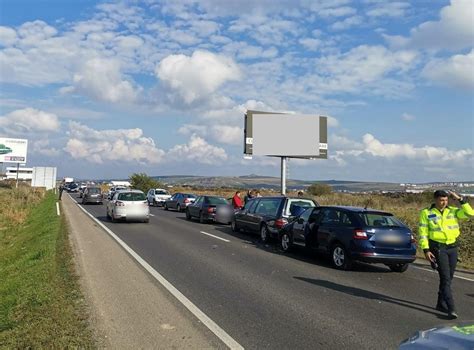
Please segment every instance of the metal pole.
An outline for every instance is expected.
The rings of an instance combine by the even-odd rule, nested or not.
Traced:
[[[19,168],[19,163],[17,163],[16,179],[16,188],[18,188],[18,182]]]
[[[281,193],[282,195],[286,195],[286,173],[287,157],[281,157]]]

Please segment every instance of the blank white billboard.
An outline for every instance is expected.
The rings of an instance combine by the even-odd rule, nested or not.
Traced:
[[[27,159],[27,150],[28,140],[24,139],[2,138],[0,136],[0,163],[16,163],[25,164]]]
[[[288,156],[317,157],[320,153],[320,134],[319,130],[320,120],[319,116],[290,114],[253,114],[252,127],[252,155],[259,155]]]
[[[31,186],[34,187],[44,187],[48,190],[56,188],[56,181],[57,167],[33,167],[32,181]]]

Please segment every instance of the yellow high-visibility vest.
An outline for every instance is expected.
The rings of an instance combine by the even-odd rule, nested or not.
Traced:
[[[442,213],[433,205],[422,210],[420,214],[419,223],[419,241],[420,247],[424,250],[429,248],[429,239],[439,243],[448,244],[452,244],[456,242],[456,240],[460,233],[459,224],[458,219],[467,219],[474,216],[474,212],[469,203],[463,203],[460,208],[452,206],[449,206],[444,209]]]

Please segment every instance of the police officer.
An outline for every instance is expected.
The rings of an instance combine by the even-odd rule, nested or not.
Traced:
[[[426,259],[430,261],[433,267],[438,270],[440,280],[436,310],[447,313],[449,318],[454,319],[458,317],[455,307],[451,288],[451,284],[456,266],[458,257],[458,249],[457,238],[460,233],[458,219],[467,219],[474,216],[474,212],[469,203],[457,194],[451,191],[437,190],[434,194],[435,203],[421,211],[419,222],[419,243],[425,255]],[[450,196],[461,203],[461,207],[448,206],[448,197]]]

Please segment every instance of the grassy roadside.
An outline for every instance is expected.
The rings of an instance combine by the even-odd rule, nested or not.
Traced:
[[[82,297],[74,270],[71,249],[69,245],[67,227],[63,218],[56,215],[55,197],[53,193],[42,193],[32,194],[28,188],[18,190],[0,189],[0,207],[9,209],[0,211],[0,282],[0,348],[39,348],[94,347],[92,332],[88,327],[86,307]]]

